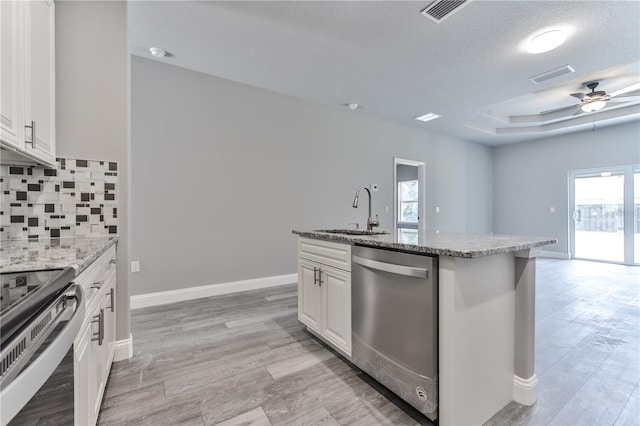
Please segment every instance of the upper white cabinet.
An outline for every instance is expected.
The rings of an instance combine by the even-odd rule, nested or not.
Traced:
[[[2,152],[9,162],[22,158],[50,165],[55,165],[55,20],[54,3],[50,0],[34,0],[30,1],[0,1],[0,21],[2,25],[2,50],[0,60],[1,99],[0,124],[0,144],[9,151]],[[16,157],[12,152],[21,155]]]

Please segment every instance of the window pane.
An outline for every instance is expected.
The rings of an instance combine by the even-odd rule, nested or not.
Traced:
[[[409,181],[401,182],[400,185],[401,189],[400,194],[400,201],[418,201],[418,181],[416,180],[414,181]]]
[[[575,210],[574,214],[575,226],[575,257],[588,259],[624,262],[624,175],[617,174],[610,176],[601,176],[579,177],[575,179]]]
[[[402,202],[400,206],[400,222],[409,222],[418,223],[418,202]]]

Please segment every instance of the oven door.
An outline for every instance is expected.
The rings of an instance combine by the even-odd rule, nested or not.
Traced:
[[[52,302],[45,307],[8,342],[4,344],[0,353],[1,370],[0,383],[0,425],[29,423],[34,424],[39,423],[39,419],[53,420],[53,424],[73,424],[73,342],[82,324],[85,310],[83,292],[80,286],[72,284]]]

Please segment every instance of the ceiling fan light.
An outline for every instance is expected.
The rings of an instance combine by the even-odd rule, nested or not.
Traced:
[[[563,31],[559,30],[552,30],[540,34],[530,39],[527,44],[526,47],[527,52],[534,54],[543,53],[554,49],[564,43],[567,37]]]
[[[606,101],[601,100],[599,101],[594,101],[586,103],[581,106],[582,111],[587,112],[594,112],[598,111],[602,109],[606,106]]]

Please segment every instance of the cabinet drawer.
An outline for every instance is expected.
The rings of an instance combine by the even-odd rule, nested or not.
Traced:
[[[298,251],[298,255],[302,258],[338,268],[347,271],[351,271],[351,246],[347,244],[337,243],[329,241],[304,238],[299,238]]]
[[[116,258],[116,247],[113,245],[78,276],[76,277],[75,282],[82,287],[85,292],[87,300],[87,305],[90,305],[93,297],[99,289],[103,287],[110,272],[115,270],[116,266],[115,262]]]

